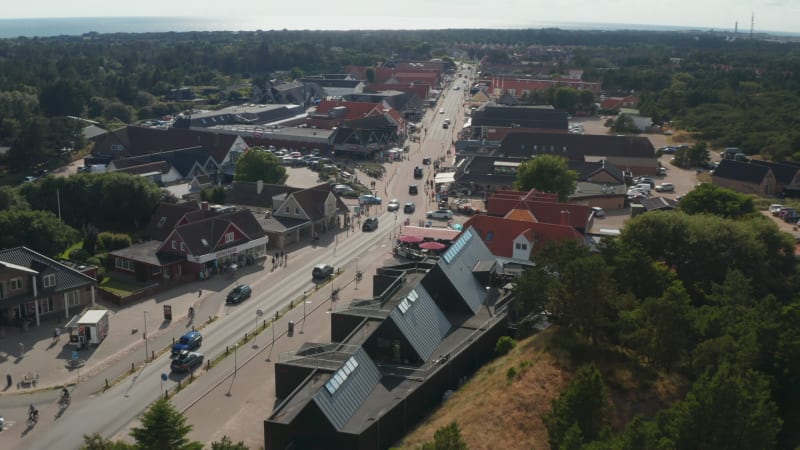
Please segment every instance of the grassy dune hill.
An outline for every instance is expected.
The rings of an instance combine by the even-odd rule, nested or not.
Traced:
[[[550,409],[551,403],[567,385],[573,372],[583,364],[594,363],[603,374],[611,395],[610,401],[614,404],[611,422],[615,429],[623,426],[637,413],[651,418],[659,409],[684,396],[685,385],[679,377],[657,373],[640,366],[626,355],[613,349],[592,346],[581,341],[567,331],[553,328],[521,341],[508,355],[496,359],[482,368],[446,402],[394,447],[401,449],[414,449],[424,442],[431,441],[436,430],[452,422],[458,422],[464,440],[471,450],[492,449],[549,449],[547,431],[541,419]]]

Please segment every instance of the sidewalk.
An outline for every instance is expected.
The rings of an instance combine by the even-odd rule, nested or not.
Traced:
[[[148,357],[171,343],[172,339],[191,329],[192,325],[200,326],[218,311],[219,304],[209,304],[208,300],[213,297],[219,298],[236,280],[223,275],[206,280],[188,283],[159,293],[154,297],[121,307],[103,302],[97,302],[98,307],[104,307],[110,311],[108,335],[101,344],[92,350],[84,349],[78,351],[78,358],[87,361],[83,367],[72,369],[66,367],[76,349],[69,341],[69,336],[63,333],[58,340],[53,339],[53,329],[57,326],[63,326],[64,319],[43,321],[40,327],[31,326],[26,332],[19,328],[4,327],[5,336],[0,339],[0,374],[12,377],[11,387],[5,383],[0,395],[21,394],[68,384],[75,384],[78,380],[85,381],[105,371],[100,388],[107,378],[110,383],[130,367],[121,367],[113,371],[106,371],[134,351],[141,353],[132,359],[138,365],[145,360],[145,343],[142,337],[147,330],[147,347]],[[23,387],[17,385],[25,374],[39,375],[35,386]],[[163,320],[163,305],[172,306],[172,321]],[[251,266],[240,269],[240,277],[254,272],[262,266]],[[189,307],[194,307],[196,313],[194,323],[189,322],[187,315]],[[24,352],[20,358],[20,351],[24,346]],[[202,294],[198,296],[198,289],[202,289]]]

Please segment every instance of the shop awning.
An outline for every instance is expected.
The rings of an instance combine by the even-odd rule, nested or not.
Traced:
[[[451,183],[455,182],[455,172],[439,172],[435,177],[435,184],[440,184]]]

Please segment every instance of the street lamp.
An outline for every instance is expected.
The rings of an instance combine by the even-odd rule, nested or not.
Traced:
[[[236,374],[238,369],[237,360],[237,354],[238,344],[234,344],[234,375]]]
[[[149,352],[148,350],[147,333],[147,312],[148,314],[147,310],[143,311],[144,321],[144,330],[143,337],[145,344],[145,364],[148,360],[148,356]]]

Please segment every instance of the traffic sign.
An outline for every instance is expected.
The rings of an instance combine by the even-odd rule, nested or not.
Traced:
[[[161,375],[161,379],[162,381],[166,381],[168,379],[168,375],[166,373],[162,373]]]
[[[263,315],[263,311],[260,309],[259,308],[256,312],[257,316],[260,317]]]

